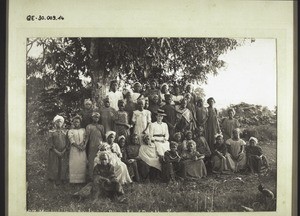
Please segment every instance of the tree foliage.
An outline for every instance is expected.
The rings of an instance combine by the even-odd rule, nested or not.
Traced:
[[[95,89],[99,88],[107,88],[110,80],[116,78],[123,81],[128,84],[138,81],[145,83],[152,78],[156,78],[160,84],[164,82],[183,84],[186,82],[192,82],[200,84],[207,82],[207,75],[212,73],[216,75],[219,69],[223,67],[225,63],[220,56],[242,44],[244,42],[233,39],[223,38],[35,38],[27,40],[27,110],[29,118],[36,118],[34,121],[45,126],[38,125],[39,128],[47,128],[46,126],[56,113],[62,113],[67,119],[71,116],[74,110],[78,110],[85,97],[96,98]],[[34,57],[29,53],[41,47],[40,56]],[[31,108],[38,112],[32,117]]]

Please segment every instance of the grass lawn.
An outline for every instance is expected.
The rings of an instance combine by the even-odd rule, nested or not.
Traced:
[[[211,211],[218,212],[243,211],[242,205],[251,208],[255,211],[275,211],[276,207],[275,203],[265,203],[262,195],[257,188],[260,181],[269,189],[273,191],[276,198],[276,142],[265,142],[260,144],[270,164],[271,170],[259,176],[250,174],[210,175],[203,179],[196,181],[186,181],[169,184],[161,183],[142,183],[125,186],[125,202],[113,202],[109,199],[103,198],[94,203],[92,198],[80,199],[72,197],[73,194],[85,185],[81,185],[67,184],[55,187],[46,179],[47,152],[45,142],[40,138],[30,142],[27,152],[27,182],[28,186],[27,193],[27,207],[28,211],[63,211],[72,212],[76,211],[87,212],[110,212],[125,212],[123,211],[142,212],[207,212]]]

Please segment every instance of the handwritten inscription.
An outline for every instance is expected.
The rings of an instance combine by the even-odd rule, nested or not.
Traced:
[[[64,17],[60,15],[59,16],[51,15],[46,16],[40,15],[28,15],[26,18],[27,21],[51,21],[60,20],[64,20]]]

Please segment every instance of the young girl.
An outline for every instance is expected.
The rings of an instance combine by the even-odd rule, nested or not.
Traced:
[[[103,99],[104,105],[105,106],[100,109],[100,121],[104,128],[105,134],[108,131],[114,130],[114,123],[116,116],[116,109],[114,109],[111,105],[109,97],[107,97]]]
[[[166,182],[175,181],[175,176],[179,175],[180,167],[180,163],[179,163],[181,158],[178,153],[177,150],[178,145],[176,142],[172,141],[171,140],[170,146],[170,150],[166,151],[163,158],[162,169],[163,180]]]
[[[107,151],[109,155],[111,163],[114,166],[115,170],[115,174],[118,181],[121,184],[131,183],[132,181],[129,175],[128,170],[126,164],[121,161],[122,155],[120,148],[118,144],[114,142],[116,135],[117,134],[113,131],[109,131],[105,134],[106,138],[106,142],[101,145],[104,146],[108,146]]]
[[[65,182],[67,179],[67,162],[68,164],[67,158],[68,160],[67,153],[68,148],[67,135],[67,131],[62,128],[64,122],[64,118],[62,116],[56,115],[53,120],[54,125],[54,129],[49,131],[49,146],[48,169],[48,178],[52,181],[54,181],[55,185],[58,185]]]
[[[187,143],[187,150],[182,153],[181,155],[182,171],[182,177],[185,178],[201,178],[206,176],[207,175],[207,171],[204,163],[203,160],[205,156],[196,151],[196,145],[194,141],[190,139]]]
[[[99,146],[101,145],[103,140],[104,134],[104,127],[98,123],[100,116],[100,114],[96,112],[95,111],[92,115],[92,117],[93,123],[88,125],[86,128],[86,137],[85,144],[87,147],[88,167],[88,172],[90,180],[92,180],[93,176],[94,160],[97,154]]]
[[[173,100],[175,105],[180,105],[180,102],[183,98],[183,96],[180,92],[180,87],[177,85],[174,86]]]
[[[159,100],[159,96],[157,95],[153,95],[152,100],[152,101],[149,105],[148,109],[151,113],[151,117],[153,123],[154,122],[156,121],[156,113],[157,111],[160,107]]]
[[[149,126],[151,122],[151,113],[149,110],[145,110],[144,107],[144,103],[142,100],[138,100],[137,105],[138,110],[135,110],[133,113],[132,121],[134,125],[134,129],[133,132],[137,134],[139,138],[140,144],[142,141],[142,135],[148,133],[149,133]]]
[[[114,81],[111,81],[110,85],[110,89],[108,94],[107,95],[109,99],[110,103],[110,105],[114,110],[118,110],[118,100],[119,100],[123,99],[123,95],[121,91],[118,91],[118,84],[117,80],[112,80]]]
[[[137,103],[137,100],[141,99],[143,97],[141,93],[142,89],[142,86],[140,82],[136,82],[133,84],[133,88],[132,99],[134,103]]]
[[[87,158],[85,148],[86,148],[85,143],[85,129],[80,127],[81,121],[81,117],[79,116],[75,116],[72,120],[72,122],[74,126],[74,128],[69,130],[68,135],[69,141],[71,145],[70,149],[69,166],[69,179],[70,183],[84,183],[86,180],[86,172]]]
[[[196,123],[198,128],[201,127],[205,128],[204,129],[203,133],[204,131],[205,133],[206,122],[208,118],[208,112],[207,108],[203,106],[203,99],[199,98],[201,99],[198,99],[195,110],[196,114]]]
[[[185,150],[187,150],[187,142],[192,140],[193,139],[193,135],[192,131],[188,130],[190,131],[186,131],[185,136],[185,138],[182,143],[182,144],[181,148],[180,146],[181,152]]]
[[[229,154],[228,156],[227,148],[224,142],[223,137],[221,134],[217,134],[216,136],[215,149],[212,156],[212,162],[211,160],[212,168],[212,172],[215,173],[227,173],[233,166],[234,168],[234,163]]]
[[[126,141],[129,136],[129,130],[130,126],[128,120],[128,114],[125,110],[124,112],[125,104],[124,100],[119,100],[118,103],[119,110],[116,112],[115,121],[115,128],[114,126],[117,136],[118,137],[123,135],[125,137]]]
[[[175,132],[176,122],[176,112],[175,107],[176,106],[172,105],[172,95],[170,94],[166,94],[164,95],[165,99],[165,103],[167,103],[160,109],[164,110],[167,115],[164,119],[165,122],[167,123],[170,136],[170,137],[174,137],[173,136]]]
[[[230,138],[232,133],[233,129],[239,128],[240,126],[240,125],[237,119],[234,118],[235,112],[236,111],[232,108],[231,107],[228,111],[228,118],[225,118],[222,123],[221,125],[223,134],[224,135],[224,139],[226,140]]]
[[[93,172],[94,176],[94,190],[96,191],[95,196],[95,200],[97,200],[99,195],[99,194],[107,196],[113,199],[114,199],[118,196],[123,195],[124,193],[122,186],[118,181],[115,175],[115,171],[114,167],[109,161],[109,154],[106,152],[101,152],[99,155],[99,162],[95,167]]]
[[[169,85],[167,83],[163,83],[161,86],[161,96],[160,94],[161,100],[161,106],[165,105],[166,102],[165,95],[170,93],[169,90]]]
[[[245,152],[244,153],[246,143],[245,142],[244,140],[240,139],[240,130],[237,128],[233,130],[232,134],[232,138],[228,139],[226,142],[226,143],[228,146],[228,151],[232,158],[234,162],[234,166],[232,167],[235,173],[245,169],[246,167],[246,161],[247,163]]]
[[[212,153],[206,140],[203,133],[204,131],[203,127],[201,125],[198,130],[195,131],[195,136],[194,140],[196,144],[196,150],[200,153],[205,155],[204,161],[206,165],[209,162],[210,158],[210,157]]]
[[[246,146],[246,152],[248,160],[248,165],[250,169],[251,173],[258,172],[256,173],[260,173],[261,171],[262,166],[266,166],[267,169],[269,167],[268,162],[266,158],[263,154],[262,148],[259,146],[257,146],[258,141],[255,137],[251,137],[249,140],[249,146]]]
[[[176,132],[174,135],[173,141],[174,140],[178,145],[177,150],[180,156],[180,154],[184,151],[182,150],[186,150],[183,145],[182,142],[183,136],[181,132]]]
[[[209,105],[208,109],[207,107],[208,113],[208,117],[206,123],[206,129],[205,136],[206,134],[206,139],[209,145],[211,151],[214,151],[215,135],[221,133],[221,131],[219,125],[217,109],[215,108],[214,107],[215,102],[214,98],[211,97],[207,99],[207,102]]]

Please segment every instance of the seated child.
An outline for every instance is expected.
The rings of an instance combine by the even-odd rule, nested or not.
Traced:
[[[109,163],[109,156],[107,152],[101,152],[99,155],[99,163],[94,167],[93,174],[95,195],[95,200],[99,198],[99,194],[102,194],[109,197],[113,199],[119,196],[124,194],[123,188],[116,178],[113,165]]]
[[[182,145],[180,149],[181,149],[181,152],[184,152],[182,151],[187,150],[187,143],[188,141],[192,141],[193,137],[193,134],[191,130],[187,130],[189,131],[186,131],[185,135],[185,139],[183,140]]]
[[[183,147],[182,139],[182,135],[183,136],[181,132],[176,132],[174,135],[173,141],[174,140],[178,145],[177,149],[180,156],[180,154],[181,154],[183,150],[187,150]]]
[[[120,147],[122,155],[122,156],[121,160],[127,165],[128,171],[131,178],[135,178],[133,179],[137,182],[141,181],[140,180],[138,170],[138,166],[137,162],[138,158],[139,150],[140,147],[138,138],[137,134],[134,134],[133,137],[132,142],[128,143],[127,147],[125,144],[126,143],[125,139],[125,136],[120,136],[118,139],[118,143]]]
[[[194,141],[193,140],[189,140],[188,142],[187,140],[187,150],[183,151],[181,158],[182,167],[181,174],[183,178],[201,178],[206,176],[207,175],[207,171],[204,163],[203,160],[205,156],[197,151],[196,150],[196,145]]]
[[[258,141],[257,138],[253,137],[252,136],[249,140],[249,146],[246,147],[247,162],[251,172],[253,173],[255,172],[260,173],[261,171],[262,166],[265,165],[267,169],[269,167],[268,162],[266,158],[263,154],[262,149],[260,146],[257,146]]]
[[[170,150],[166,151],[164,154],[162,165],[162,176],[164,181],[166,182],[175,181],[175,175],[178,174],[179,174],[180,169],[180,165],[179,163],[181,158],[180,157],[177,151],[178,144],[176,142],[172,141],[170,143]]]
[[[198,131],[197,129],[195,133],[196,136],[194,140],[196,143],[196,150],[200,153],[205,155],[205,157],[204,161],[206,162],[212,154],[208,144],[205,138],[203,132],[204,134],[204,128],[200,126]]]

